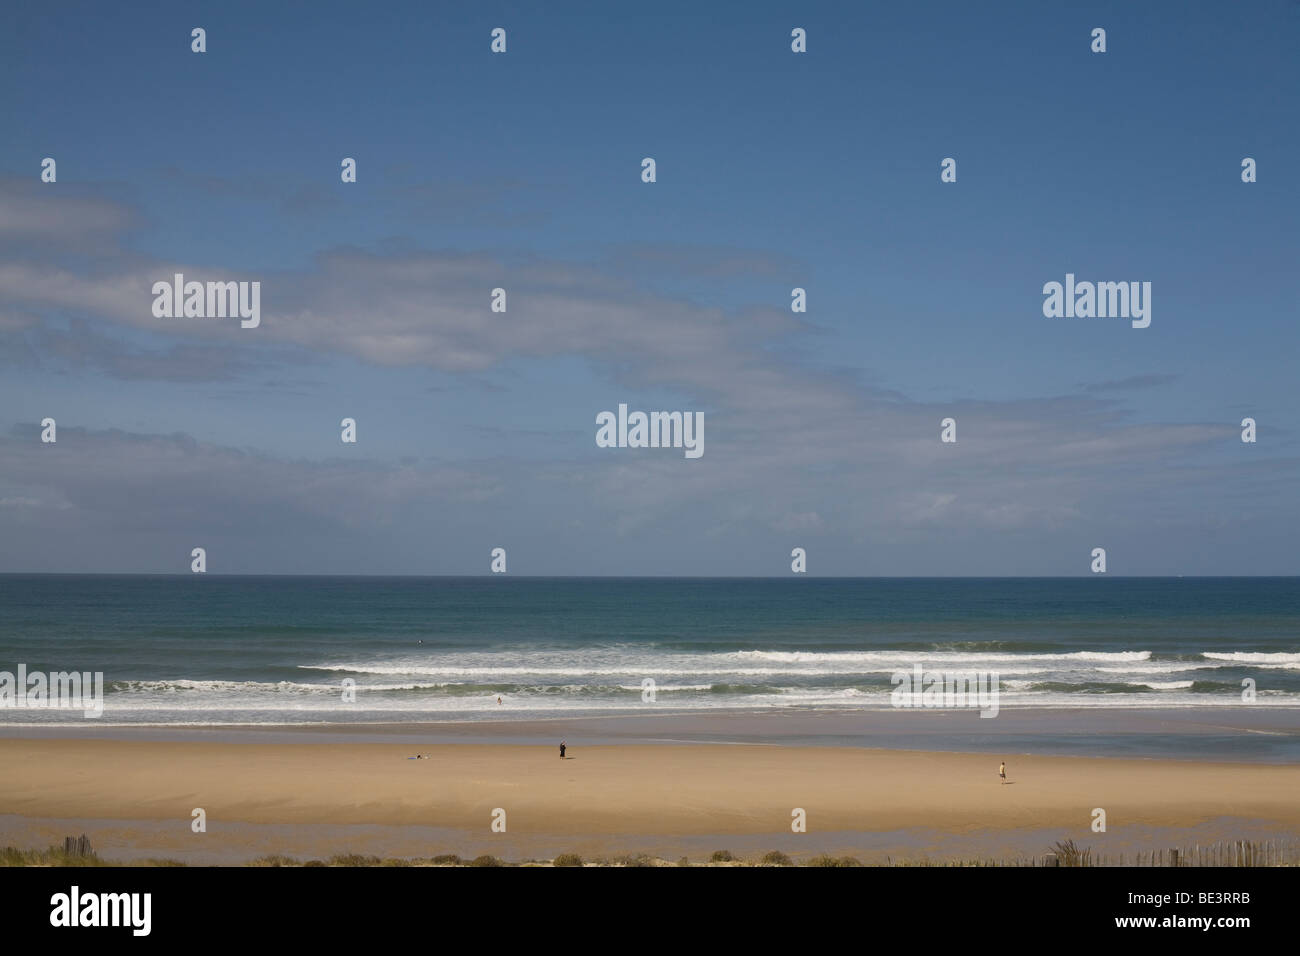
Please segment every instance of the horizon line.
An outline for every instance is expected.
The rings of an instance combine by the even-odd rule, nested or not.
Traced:
[[[1285,579],[1300,578],[1300,574],[1169,574],[1123,575],[1111,573],[1060,575],[812,575],[805,572],[776,575],[577,574],[527,574],[499,573],[453,574],[334,572],[327,573],[305,572],[271,573],[54,571],[0,571],[0,577],[41,576],[124,577],[146,577],[291,578],[453,579],[458,580],[497,579],[559,580],[698,580],[704,581],[743,580],[797,580],[801,578],[824,580],[1068,580],[1102,578],[1119,578],[1128,580],[1221,579]]]

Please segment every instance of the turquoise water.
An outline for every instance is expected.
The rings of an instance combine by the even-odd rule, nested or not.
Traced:
[[[893,673],[914,668],[997,673],[1001,708],[1206,708],[1241,706],[1242,680],[1255,680],[1258,707],[1300,706],[1300,578],[841,579],[252,578],[214,576],[0,575],[0,671],[103,671],[106,691],[103,723],[349,723],[528,718],[636,711],[644,706],[643,681],[653,680],[657,708],[680,711],[889,708]],[[0,708],[2,724],[82,720],[68,711]],[[356,702],[344,702],[344,680],[355,682]]]

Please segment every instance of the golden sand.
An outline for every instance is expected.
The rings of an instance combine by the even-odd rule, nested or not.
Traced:
[[[997,779],[999,756],[838,748],[746,745],[634,745],[574,747],[564,762],[553,747],[482,744],[425,746],[367,743],[194,743],[59,739],[0,739],[0,813],[36,817],[188,821],[195,806],[226,822],[296,824],[414,824],[475,830],[488,828],[494,808],[506,809],[512,834],[668,834],[789,833],[792,809],[805,809],[810,829],[880,831],[916,826],[959,832],[1037,827],[1087,827],[1094,808],[1104,808],[1110,825],[1190,826],[1223,816],[1300,827],[1300,767],[1163,760],[1021,756],[1008,759],[1008,784]],[[406,760],[419,751],[429,759]]]

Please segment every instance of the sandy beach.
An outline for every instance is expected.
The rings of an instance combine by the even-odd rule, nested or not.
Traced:
[[[435,828],[444,841],[479,844],[497,837],[521,854],[548,841],[598,848],[636,836],[647,853],[692,837],[739,837],[784,846],[819,833],[878,833],[916,828],[956,836],[1054,831],[1088,838],[1094,808],[1105,808],[1109,830],[1205,827],[1219,821],[1249,821],[1285,837],[1300,835],[1300,767],[1168,760],[1023,756],[1009,758],[1007,785],[997,779],[999,755],[875,750],[838,747],[692,744],[573,746],[563,762],[554,747],[487,744],[318,743],[57,739],[0,739],[0,811],[8,843],[29,819],[32,845],[60,821],[117,821],[140,842],[162,852],[197,840],[188,827],[195,807],[206,811],[212,844],[241,827],[287,826],[319,834],[361,825],[389,828],[388,850],[400,852],[403,827]],[[791,834],[793,809],[806,811],[808,834]],[[506,811],[507,835],[491,833],[493,810]],[[146,833],[150,821],[167,839],[152,842]],[[256,855],[256,840],[248,839],[247,856]]]

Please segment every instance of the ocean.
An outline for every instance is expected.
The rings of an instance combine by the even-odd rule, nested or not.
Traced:
[[[892,674],[913,669],[997,673],[1002,708],[1211,709],[1242,705],[1243,681],[1254,680],[1257,708],[1300,707],[1300,578],[830,579],[439,578],[30,575],[0,575],[0,670],[104,672],[104,714],[95,723],[135,725],[350,724],[529,719],[647,712],[788,711],[875,711],[891,709]],[[79,711],[0,707],[0,726],[81,722]],[[344,700],[349,680],[356,700]]]

